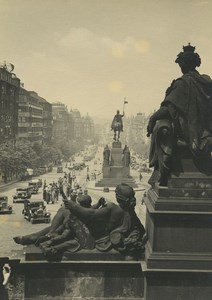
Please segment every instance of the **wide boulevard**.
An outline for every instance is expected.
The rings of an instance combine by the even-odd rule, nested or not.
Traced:
[[[32,224],[24,218],[22,212],[24,207],[23,203],[13,203],[13,196],[17,187],[26,187],[29,183],[26,181],[20,181],[0,188],[1,195],[7,195],[9,199],[9,204],[13,206],[13,214],[1,214],[0,217],[1,238],[0,249],[0,256],[8,256],[11,258],[24,258],[24,247],[21,245],[17,245],[13,240],[14,236],[29,234],[40,230],[49,225],[44,223],[36,224]],[[87,168],[83,170],[74,172],[80,185],[83,189],[87,187],[89,195],[92,197],[92,204],[96,203],[100,197],[104,196],[106,200],[115,202],[115,196],[114,189],[110,189],[109,193],[105,193],[102,188],[95,188],[95,181],[86,182]],[[145,223],[145,207],[142,203],[142,198],[145,191],[149,187],[147,183],[149,175],[143,174],[142,182],[138,182],[138,171],[133,171],[132,169],[131,174],[136,180],[139,187],[136,192],[137,205],[136,206],[136,211],[143,224]],[[101,163],[102,159],[102,149],[97,150],[96,157],[91,161],[85,163],[89,167],[89,172],[101,173],[102,165]],[[39,176],[44,182],[44,178],[48,184],[54,181],[57,182],[59,178],[64,176],[64,173],[57,173],[57,168],[53,168],[52,172]],[[60,195],[58,202],[54,204],[46,204],[47,210],[51,213],[51,217],[53,218],[59,207],[64,204]],[[43,199],[43,189],[42,186],[39,190],[38,194],[32,195],[32,199]],[[70,172],[64,165],[64,172]],[[80,161],[82,159],[79,155],[76,160]],[[101,174],[97,175],[97,180],[100,179]]]

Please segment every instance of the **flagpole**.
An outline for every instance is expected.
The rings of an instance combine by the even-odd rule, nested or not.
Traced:
[[[124,97],[123,112],[124,115],[124,110],[126,99],[126,97]]]

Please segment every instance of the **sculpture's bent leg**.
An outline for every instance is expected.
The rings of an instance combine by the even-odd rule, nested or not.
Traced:
[[[70,211],[64,207],[61,207],[57,212],[53,219],[52,218],[51,228],[49,232],[49,233],[53,233],[64,221],[64,220],[69,218],[70,214]]]

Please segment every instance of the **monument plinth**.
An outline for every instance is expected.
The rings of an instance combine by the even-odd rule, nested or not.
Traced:
[[[129,184],[132,187],[137,187],[137,185],[134,179],[130,174],[130,152],[128,147],[126,146],[122,150],[122,146],[120,141],[115,141],[112,143],[112,147],[110,151],[107,145],[104,150],[104,158],[102,170],[103,178],[94,185],[97,187],[116,187],[118,184],[123,183]]]
[[[145,300],[161,299],[166,300],[170,299],[174,300],[180,299],[185,300],[210,299],[212,291],[212,258],[211,254],[212,248],[212,176],[199,171],[196,162],[190,155],[183,155],[179,151],[173,158],[171,175],[169,180],[167,186],[161,186],[156,183],[155,186],[148,191],[144,200],[147,208],[146,219],[146,228],[148,236],[148,242],[146,246],[145,261],[144,265],[146,285],[145,286]]]

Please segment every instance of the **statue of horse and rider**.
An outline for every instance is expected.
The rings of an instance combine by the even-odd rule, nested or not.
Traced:
[[[120,136],[120,132],[123,132],[123,126],[122,117],[124,116],[124,112],[123,110],[123,114],[120,114],[119,110],[117,110],[117,112],[113,119],[111,126],[111,130],[115,131],[114,132],[114,140],[117,141],[119,140]]]

